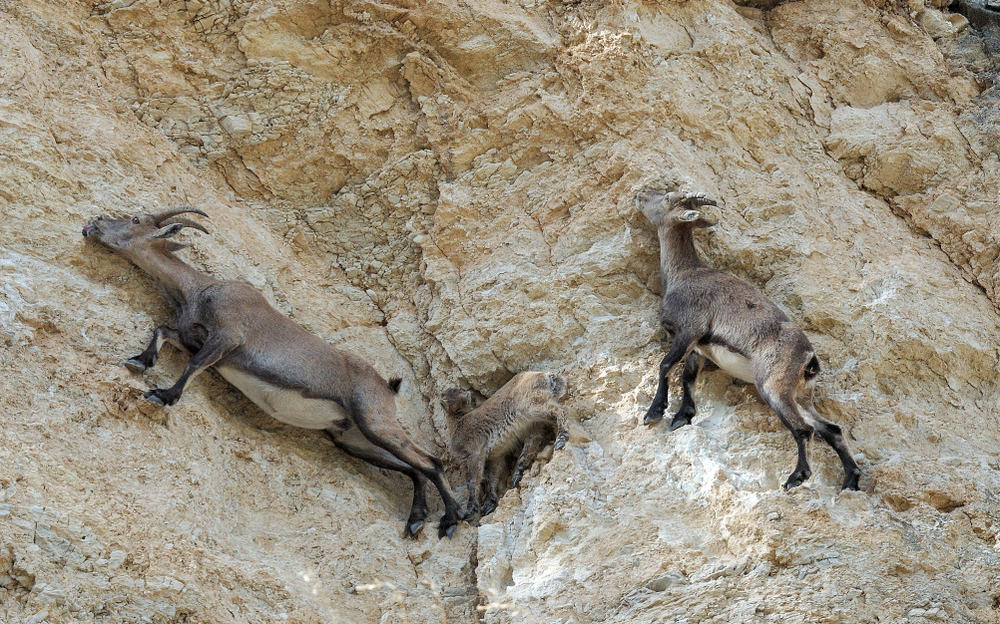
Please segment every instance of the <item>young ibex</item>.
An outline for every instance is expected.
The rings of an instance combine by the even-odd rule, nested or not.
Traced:
[[[566,393],[566,381],[556,374],[543,372],[523,372],[518,374],[477,408],[472,410],[472,394],[467,390],[453,388],[442,393],[441,402],[454,427],[452,446],[455,457],[465,467],[469,494],[468,505],[464,519],[473,520],[478,514],[487,515],[495,509],[498,501],[497,488],[507,457],[523,444],[511,477],[512,483],[516,486],[544,446],[554,439],[554,450],[562,449],[569,435],[562,427],[564,407],[558,402]],[[485,482],[485,495],[480,499],[479,492],[481,482]]]
[[[819,362],[807,337],[782,311],[757,289],[730,274],[707,267],[700,258],[693,242],[692,229],[715,225],[697,208],[718,203],[702,194],[675,192],[667,193],[645,189],[636,196],[636,204],[659,231],[663,296],[660,310],[661,322],[674,341],[660,365],[658,386],[652,403],[644,418],[647,425],[663,418],[667,397],[668,374],[679,361],[684,360],[682,402],[670,425],[671,431],[690,423],[696,411],[690,390],[706,358],[734,377],[755,384],[760,395],[792,433],[797,445],[798,463],[784,486],[788,490],[803,483],[811,474],[806,455],[806,443],[815,432],[837,452],[846,473],[842,488],[857,489],[860,472],[845,443],[839,426],[820,417],[813,405],[813,393]]]
[[[338,448],[373,465],[405,474],[412,480],[414,491],[411,511],[404,530],[406,536],[415,537],[424,524],[427,513],[424,489],[427,478],[436,486],[445,504],[445,513],[439,525],[439,536],[451,536],[461,515],[439,460],[416,445],[396,421],[395,396],[400,380],[386,381],[361,357],[329,345],[274,309],[255,288],[243,282],[218,280],[187,265],[171,252],[185,246],[166,240],[187,227],[208,231],[196,222],[177,215],[185,213],[206,214],[198,209],[183,208],[156,214],[139,214],[125,219],[97,218],[83,228],[83,235],[124,256],[160,283],[178,312],[177,327],[158,326],[146,351],[124,363],[130,370],[141,372],[154,365],[163,342],[169,340],[193,353],[178,381],[171,388],[151,390],[144,395],[157,405],[174,405],[194,376],[211,366],[272,417],[295,426],[326,430]]]

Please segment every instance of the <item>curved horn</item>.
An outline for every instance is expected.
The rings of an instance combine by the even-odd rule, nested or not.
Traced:
[[[206,228],[194,221],[183,217],[173,217],[158,223],[159,226],[164,226],[172,224],[179,224],[185,227],[190,227],[201,231],[209,235],[209,232]]]
[[[195,213],[208,218],[207,214],[199,209],[189,206],[185,206],[178,208],[169,210],[153,215],[154,221],[159,224],[165,219],[181,214],[190,212]]]

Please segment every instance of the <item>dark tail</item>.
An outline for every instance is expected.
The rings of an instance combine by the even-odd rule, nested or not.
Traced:
[[[807,364],[804,370],[804,378],[807,380],[811,379],[817,376],[820,371],[820,364],[818,358],[814,355],[810,361]]]
[[[397,394],[399,390],[401,383],[402,379],[398,377],[393,378],[389,379],[387,384],[389,388],[393,394]]]

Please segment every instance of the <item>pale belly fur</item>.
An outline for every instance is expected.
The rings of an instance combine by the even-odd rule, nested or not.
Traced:
[[[736,378],[750,383],[754,383],[754,375],[750,361],[745,357],[728,349],[721,345],[710,344],[696,346],[696,351],[701,355],[708,358],[713,362],[721,369],[730,375]]]
[[[233,367],[218,366],[214,367],[227,381],[238,389],[259,407],[275,419],[291,425],[312,429],[324,429],[347,420],[348,416],[338,404],[329,400],[303,397],[300,391],[278,387]]]

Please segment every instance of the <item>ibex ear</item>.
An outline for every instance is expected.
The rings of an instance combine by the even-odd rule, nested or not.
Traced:
[[[184,225],[179,223],[173,223],[162,228],[152,235],[153,238],[168,238],[174,236],[183,229]]]
[[[696,210],[687,210],[677,219],[680,221],[693,223],[694,227],[705,228],[711,227],[716,224],[716,220],[705,215],[702,211]]]
[[[174,252],[188,247],[190,245],[178,243],[173,241],[165,241],[163,245],[164,249],[169,252]]]

